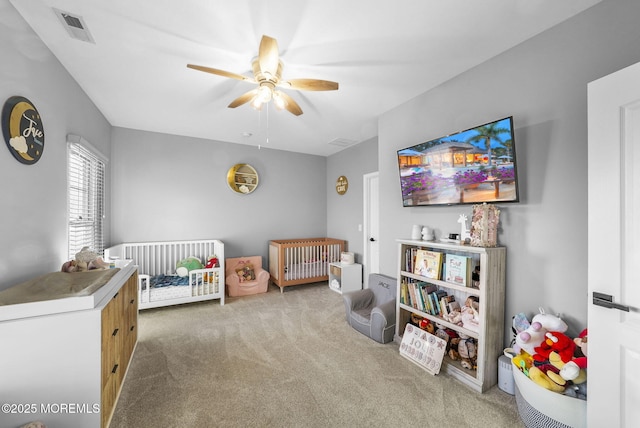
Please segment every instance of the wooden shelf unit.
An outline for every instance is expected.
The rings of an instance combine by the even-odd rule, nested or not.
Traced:
[[[484,392],[497,383],[498,371],[498,359],[504,349],[504,313],[505,289],[506,247],[485,248],[449,243],[398,239],[398,283],[396,301],[396,328],[395,341],[400,343],[402,334],[413,313],[458,332],[477,339],[477,370],[464,369],[458,361],[451,360],[448,356],[444,356],[443,367],[445,372],[478,392]],[[479,300],[480,327],[478,332],[473,331],[451,323],[440,317],[432,315],[408,305],[402,304],[400,298],[401,284],[410,279],[432,284],[456,296],[477,296]],[[441,280],[424,277],[405,270],[407,265],[406,254],[409,248],[417,248],[440,252],[444,254],[455,254],[473,257],[475,261],[479,259],[480,273],[479,289],[465,287]],[[464,301],[456,297],[462,307]]]

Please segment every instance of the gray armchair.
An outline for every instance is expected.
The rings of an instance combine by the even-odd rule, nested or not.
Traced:
[[[345,307],[347,321],[353,328],[380,343],[387,343],[393,340],[396,321],[396,295],[397,283],[396,279],[380,274],[369,274],[368,288],[342,294]]]

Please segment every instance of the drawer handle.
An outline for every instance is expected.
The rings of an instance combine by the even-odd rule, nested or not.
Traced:
[[[118,364],[115,364],[111,372],[113,373],[111,374],[115,374],[118,368]]]
[[[135,325],[133,325],[130,327],[130,331],[133,331],[135,329]]]
[[[131,299],[130,302],[130,304],[134,304],[135,303],[135,299]]]
[[[119,292],[115,292],[117,293],[113,296],[113,300],[114,299],[118,296]]]
[[[116,336],[119,330],[118,328],[117,328],[113,331],[112,336]]]

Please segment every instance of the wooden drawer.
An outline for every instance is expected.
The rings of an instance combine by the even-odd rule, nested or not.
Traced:
[[[136,271],[128,280],[102,311],[102,341],[101,386],[102,390],[101,405],[101,423],[103,427],[108,423],[116,403],[121,386],[137,340],[138,288]]]

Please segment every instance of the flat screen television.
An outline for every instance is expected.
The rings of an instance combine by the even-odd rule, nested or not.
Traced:
[[[443,137],[414,145],[397,151],[403,207],[489,203],[519,202],[519,198],[513,117],[507,117]]]

